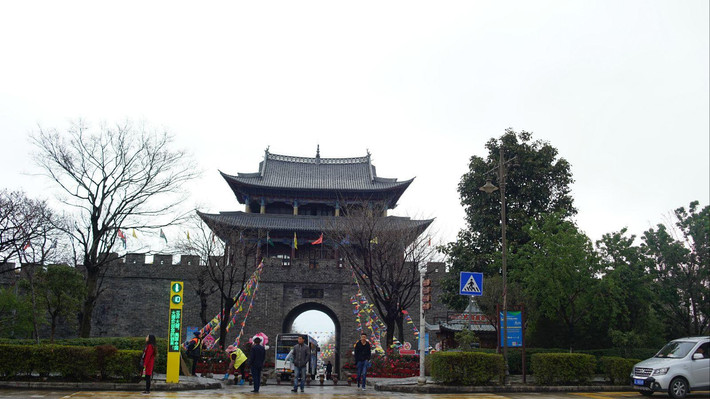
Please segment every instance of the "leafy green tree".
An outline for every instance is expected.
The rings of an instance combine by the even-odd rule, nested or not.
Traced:
[[[494,275],[485,278],[484,285],[485,294],[475,298],[482,312],[486,315],[489,320],[496,320],[499,316],[498,312],[503,310],[499,308],[503,292],[503,280],[501,275]],[[520,286],[516,281],[508,280],[508,294],[507,296],[508,310],[512,310],[517,306],[525,302],[523,292]],[[500,326],[494,325],[497,332]],[[530,311],[526,306],[526,312]]]
[[[643,250],[652,262],[650,270],[656,284],[655,289],[659,296],[658,310],[666,325],[667,338],[689,335],[699,335],[708,333],[710,318],[710,206],[699,209],[699,201],[690,202],[689,208],[680,207],[674,211],[673,220],[669,225],[659,224],[656,229],[650,229],[643,234]]]
[[[462,331],[456,332],[454,336],[456,341],[459,345],[459,348],[463,351],[473,351],[480,344],[480,340],[473,330],[467,329],[469,328],[464,328]]]
[[[466,214],[467,227],[459,232],[457,239],[441,248],[447,257],[451,278],[442,283],[443,292],[441,299],[452,308],[463,310],[468,302],[458,294],[458,271],[480,271],[489,276],[499,273],[499,266],[496,262],[500,259],[501,241],[500,201],[498,195],[491,195],[479,190],[492,175],[487,174],[499,161],[499,148],[503,147],[505,159],[514,159],[515,166],[509,167],[506,179],[506,203],[507,239],[511,249],[524,244],[529,240],[528,233],[522,229],[530,220],[555,211],[564,217],[576,214],[569,187],[573,180],[570,165],[565,159],[558,156],[558,150],[547,142],[533,139],[532,133],[524,131],[518,133],[509,128],[499,139],[490,139],[485,146],[488,151],[487,157],[471,156],[468,172],[462,176],[458,189]]]
[[[86,287],[83,276],[80,272],[73,267],[65,265],[54,265],[44,269],[39,269],[36,276],[36,289],[44,306],[43,306],[50,318],[50,340],[53,344],[57,324],[60,317],[69,323],[76,324],[77,315],[81,308],[82,301],[86,298]]]
[[[516,267],[515,273],[520,281],[529,303],[533,305],[537,312],[530,314],[529,322],[535,323],[540,316],[561,322],[566,328],[565,340],[571,349],[579,344],[577,330],[587,322],[591,314],[594,298],[598,293],[598,279],[594,278],[598,270],[598,263],[590,239],[579,230],[575,224],[565,219],[559,214],[553,213],[545,216],[540,220],[533,220],[525,229],[530,239],[510,259]]]
[[[612,344],[626,349],[638,342],[644,342],[652,346],[661,345],[663,339],[661,333],[662,327],[654,310],[656,299],[653,289],[653,279],[647,272],[653,265],[644,254],[640,246],[634,244],[636,237],[628,234],[624,227],[621,231],[605,234],[596,244],[601,270],[600,292],[595,301],[595,322],[590,324],[597,327],[596,341],[603,340],[605,345]]]
[[[28,338],[33,331],[32,314],[32,305],[27,297],[16,294],[13,287],[0,288],[0,337],[5,338]]]

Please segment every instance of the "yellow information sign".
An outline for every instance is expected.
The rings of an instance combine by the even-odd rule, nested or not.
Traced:
[[[180,350],[181,344],[181,330],[184,286],[183,282],[173,281],[170,286],[169,326],[167,362],[166,383],[179,383]]]

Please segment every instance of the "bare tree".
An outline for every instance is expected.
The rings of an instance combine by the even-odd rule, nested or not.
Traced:
[[[223,242],[223,253],[209,258],[207,266],[207,274],[216,287],[220,295],[220,309],[222,317],[220,321],[220,346],[225,347],[229,344],[226,341],[227,329],[235,302],[234,298],[239,298],[244,290],[245,285],[256,268],[260,259],[258,259],[259,253],[258,249],[260,244],[257,232],[239,228],[216,224],[208,224],[214,235]]]
[[[33,310],[31,316],[34,337],[39,344],[39,327],[43,313],[39,314],[38,300],[35,281],[35,270],[47,263],[61,261],[59,248],[62,243],[60,231],[64,221],[54,213],[45,201],[41,200],[30,199],[23,192],[9,192],[4,190],[0,192],[0,254],[1,258],[0,263],[7,263],[12,259],[16,266],[3,268],[3,272],[7,272],[21,269],[24,280],[23,286],[28,292]]]
[[[194,289],[195,294],[200,298],[200,318],[204,326],[212,319],[207,313],[208,300],[211,295],[219,290],[210,276],[209,269],[209,261],[217,257],[221,257],[224,253],[224,244],[222,240],[217,238],[209,228],[197,214],[193,214],[186,223],[188,230],[187,234],[176,241],[174,248],[177,252],[198,256],[200,259],[201,266],[197,276],[197,283]]]
[[[103,277],[112,260],[110,253],[117,238],[118,229],[140,228],[145,229],[164,227],[177,222],[186,215],[178,210],[184,198],[181,185],[195,178],[199,174],[191,164],[185,152],[170,149],[173,139],[167,133],[150,131],[144,126],[134,126],[129,122],[112,127],[102,126],[94,133],[82,122],[78,121],[62,134],[55,129],[47,130],[41,129],[31,138],[36,148],[34,159],[45,175],[51,179],[60,189],[59,201],[70,207],[71,224],[64,230],[74,241],[78,253],[76,262],[84,265],[86,272],[87,296],[82,306],[80,337],[90,337],[92,313],[97,299],[102,291]]]
[[[350,206],[345,209],[343,216],[334,219],[336,224],[331,228],[337,232],[338,241],[344,243],[339,249],[352,267],[366,294],[372,301],[387,329],[386,344],[388,348],[392,344],[396,325],[400,340],[404,340],[404,316],[403,311],[418,303],[419,287],[419,268],[424,266],[432,257],[436,250],[429,242],[430,236],[422,234],[431,221],[426,221],[413,227],[409,218],[393,217],[381,217],[386,209],[384,204],[369,203]]]
[[[42,263],[48,260],[58,261],[56,248],[60,239],[57,229],[63,222],[51,209],[45,201],[28,198],[24,193],[19,191],[11,192],[3,189],[0,193],[0,263],[16,262],[15,268],[4,268],[2,272],[8,272],[19,268],[21,263]]]

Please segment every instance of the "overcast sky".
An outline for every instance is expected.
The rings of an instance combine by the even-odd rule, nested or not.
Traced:
[[[437,219],[434,228],[447,242],[465,225],[456,187],[471,155],[485,156],[484,143],[510,127],[533,132],[535,138],[549,141],[572,166],[577,223],[593,240],[627,225],[635,235],[662,221],[670,211],[698,199],[703,206],[709,203],[709,12],[707,0],[661,1],[377,1],[141,2],[7,1],[0,4],[0,137],[2,144],[2,188],[23,189],[32,197],[50,197],[46,181],[26,174],[37,170],[30,164],[28,134],[39,126],[66,129],[70,120],[82,117],[96,126],[102,121],[141,120],[171,130],[179,146],[194,152],[195,166],[205,172],[192,188],[194,201],[210,212],[242,209],[219,173],[255,172],[267,146],[277,154],[315,156],[317,144],[323,157],[363,156],[369,149],[380,177],[417,178],[400,201],[396,214]]]

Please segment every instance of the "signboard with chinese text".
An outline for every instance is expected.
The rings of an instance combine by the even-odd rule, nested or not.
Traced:
[[[166,383],[179,383],[179,375],[181,340],[182,314],[184,286],[183,282],[174,281],[170,283],[169,306],[169,318],[168,349],[167,358]]]
[[[522,311],[508,311],[507,324],[506,331],[507,329],[507,334],[506,347],[523,347],[523,338]],[[500,330],[499,339],[502,347],[503,343],[503,311],[499,313],[500,320]]]

